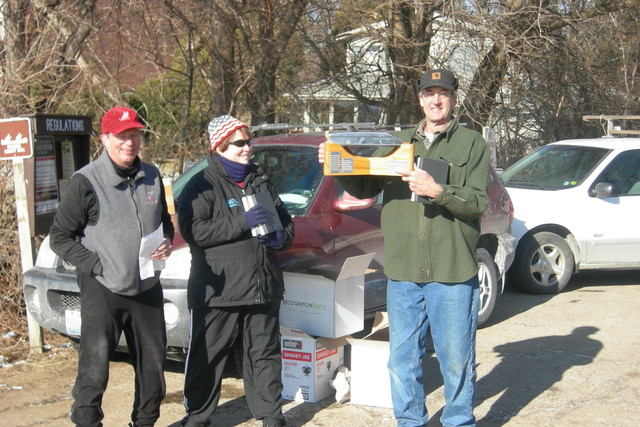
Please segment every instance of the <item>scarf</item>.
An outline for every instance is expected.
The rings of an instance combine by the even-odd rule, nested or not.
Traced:
[[[246,177],[249,173],[251,167],[251,163],[244,164],[232,161],[222,156],[217,156],[226,171],[231,178],[234,182],[239,183],[243,182]]]

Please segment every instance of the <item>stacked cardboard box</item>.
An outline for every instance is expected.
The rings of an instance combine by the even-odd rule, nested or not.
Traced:
[[[349,258],[338,268],[330,266],[318,266],[296,271],[285,271],[285,296],[281,306],[280,315],[283,371],[282,378],[284,387],[283,398],[291,400],[304,401],[314,403],[327,397],[333,392],[330,383],[336,368],[344,363],[344,341],[343,337],[361,331],[364,327],[364,275],[373,257],[373,253]]]
[[[284,389],[282,395],[285,399],[315,403],[329,396],[333,392],[330,383],[335,369],[344,363],[344,345],[334,348],[326,348],[322,340],[310,336],[301,330],[281,326],[282,364],[282,378]]]

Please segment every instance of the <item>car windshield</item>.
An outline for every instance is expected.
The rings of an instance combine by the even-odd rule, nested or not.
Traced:
[[[589,174],[602,160],[610,150],[596,147],[569,146],[561,145],[551,145],[544,147],[520,160],[502,173],[500,177],[506,187],[525,188],[532,188],[544,190],[557,190],[571,188],[580,185]]]
[[[321,165],[317,162],[317,148],[312,146],[280,145],[261,145],[255,144],[253,148],[252,162],[260,165],[274,183],[282,201],[284,202],[292,216],[301,216],[306,215],[323,177]],[[206,167],[206,159],[203,159],[178,178],[172,184],[173,197],[177,200],[185,185],[191,177]]]
[[[306,215],[321,182],[323,176],[321,166],[317,160],[317,148],[312,146],[294,145],[254,145],[252,161],[261,166],[266,173],[274,183],[281,199],[285,204],[290,214],[295,217]]]

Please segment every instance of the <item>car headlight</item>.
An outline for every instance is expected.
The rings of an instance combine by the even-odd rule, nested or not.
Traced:
[[[179,310],[177,306],[171,302],[164,302],[164,315],[166,324],[169,329],[175,327],[179,320],[180,315]]]

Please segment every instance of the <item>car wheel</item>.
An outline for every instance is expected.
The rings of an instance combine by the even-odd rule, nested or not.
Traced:
[[[487,322],[495,306],[498,290],[498,275],[496,265],[488,251],[483,248],[478,248],[476,254],[477,254],[478,268],[479,290],[478,327]]]
[[[539,232],[524,238],[517,249],[513,265],[515,282],[522,290],[537,294],[554,294],[560,292],[568,283],[573,273],[574,267],[574,259],[572,251],[566,241],[560,236],[551,232]]]

